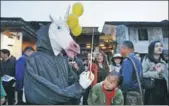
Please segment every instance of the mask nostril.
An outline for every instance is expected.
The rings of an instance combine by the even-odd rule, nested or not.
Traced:
[[[73,47],[77,48],[77,45],[75,44],[73,44]]]

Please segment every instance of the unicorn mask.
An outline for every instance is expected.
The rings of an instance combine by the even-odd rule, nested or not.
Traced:
[[[80,48],[78,44],[73,40],[70,34],[70,32],[69,28],[67,24],[67,18],[69,14],[70,6],[69,6],[65,16],[64,19],[54,20],[55,19],[50,16],[50,18],[52,22],[49,28],[49,33],[48,31],[50,41],[53,51],[56,56],[59,54],[62,49],[64,49],[68,57],[73,58],[78,54],[80,53]]]

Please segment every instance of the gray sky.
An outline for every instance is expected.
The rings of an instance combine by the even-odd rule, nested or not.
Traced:
[[[97,26],[101,28],[102,28],[105,21],[160,21],[166,19],[168,19],[168,1],[77,1],[82,3],[84,7],[84,14],[79,18],[80,20],[80,24],[83,26]],[[1,17],[20,17],[27,21],[49,21],[49,14],[51,14],[56,20],[59,16],[63,17],[69,5],[73,5],[76,1],[1,1]]]

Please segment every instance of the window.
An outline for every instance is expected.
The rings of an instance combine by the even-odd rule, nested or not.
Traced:
[[[140,41],[143,41],[148,40],[148,34],[147,29],[138,29],[138,37]]]

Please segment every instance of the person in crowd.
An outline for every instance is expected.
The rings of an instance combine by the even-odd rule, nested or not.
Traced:
[[[167,86],[168,94],[167,93],[168,97],[168,100],[169,100],[169,86],[168,88],[169,84],[168,80],[169,78],[168,74],[169,70],[169,66],[167,65],[169,65],[168,60],[169,62],[168,53],[168,49],[164,49],[163,52],[163,58],[166,63],[166,68],[167,72],[166,70],[164,74],[163,74],[167,82]],[[169,104],[169,101],[168,102],[167,100],[167,104]]]
[[[143,77],[146,78],[154,79],[154,82],[155,86],[150,89],[146,89],[145,92],[145,99],[144,101],[145,105],[166,105],[167,97],[167,88],[166,81],[163,75],[167,70],[165,70],[165,61],[163,61],[162,56],[163,45],[162,44],[160,41],[154,41],[152,42],[151,42],[148,48],[148,54],[144,59],[142,64],[143,68]]]
[[[83,59],[83,64],[85,67],[85,72],[88,68],[88,64],[87,55],[86,58]]]
[[[95,78],[91,85],[92,88],[97,82],[97,77],[96,79],[98,72],[98,65],[96,63],[96,55],[94,53],[90,54],[92,53],[88,53],[88,58],[87,56],[88,60],[88,66],[87,71],[90,71],[94,74]],[[91,56],[92,54],[92,58]]]
[[[92,87],[98,83],[104,80],[108,74],[109,72],[109,67],[107,63],[106,58],[102,51],[100,51],[96,53],[96,52],[93,53],[92,60],[91,59],[91,53],[88,54],[88,62],[89,60],[88,67],[88,71],[92,71],[92,72],[94,75],[94,80],[91,85],[87,90],[86,94],[84,96],[84,100],[83,104],[85,105],[89,104],[87,102],[88,95]]]
[[[168,69],[168,64],[169,58],[168,53],[168,49],[164,49],[163,52],[163,60],[167,63],[167,67]]]
[[[93,54],[93,57],[96,57],[98,53],[102,52],[101,48],[99,46],[95,46]]]
[[[168,54],[168,49],[164,49],[163,52],[163,59],[166,63],[166,68],[164,69],[168,70],[163,73],[165,74],[163,74],[167,82],[167,86],[168,92],[169,94],[169,91],[168,84],[169,86],[168,77],[169,79],[168,74],[169,69],[168,64],[169,64],[168,61],[169,61]]]
[[[163,59],[166,63],[166,67],[165,70],[168,70],[164,72],[163,75],[167,83],[167,87],[168,93],[167,92],[168,97],[168,101],[169,99],[169,86],[168,88],[169,84],[168,79],[169,79],[168,72],[169,70],[168,63],[169,65],[168,60],[169,60],[168,55],[168,49],[164,49],[163,52]],[[168,102],[167,100],[167,104],[169,104],[169,101]]]
[[[92,71],[93,74],[96,75],[95,73],[98,72],[98,68],[96,64],[95,63],[95,59],[94,61],[95,57],[94,54],[88,53],[87,56],[87,65],[85,71]],[[92,86],[89,86],[86,90],[86,91],[83,96],[83,105],[88,105],[87,101],[88,95],[93,85],[96,84],[97,79],[96,81],[95,77],[91,85]],[[92,54],[92,59],[91,57]]]
[[[124,104],[124,100],[122,92],[119,88],[123,80],[122,76],[117,72],[116,71],[112,71],[112,73],[111,71],[107,77],[106,77],[104,81],[101,82],[96,84],[92,89],[89,94],[88,99],[88,104],[91,105],[122,105]]]
[[[7,95],[7,99],[6,97],[8,104],[9,105],[13,105],[15,102],[15,90],[14,88],[15,80],[14,76],[15,78],[15,70],[16,60],[12,57],[11,59],[10,55],[10,51],[6,49],[3,49],[0,51],[2,60],[1,63],[1,74],[3,86]]]
[[[66,53],[66,54],[69,58],[73,58],[80,52],[80,48],[78,44],[72,39],[70,33],[69,35],[69,30],[65,23],[58,23],[55,21],[53,21],[52,17],[50,17],[52,21],[51,24],[44,26],[37,31],[37,38],[36,49],[37,51],[34,55],[29,57],[26,62],[26,70],[24,73],[24,90],[26,101],[28,104],[37,105],[70,105],[72,104],[72,99],[77,99],[81,98],[86,89],[90,86],[94,78],[94,75],[90,72],[84,72],[80,74],[80,76],[79,81],[75,81],[71,82],[72,80],[72,74],[70,69],[69,71],[69,65],[67,57],[64,56],[60,54],[63,49]]]
[[[123,59],[121,55],[122,54],[114,54],[114,55],[111,60],[112,64],[111,67],[112,67],[110,71],[115,70],[113,71],[120,72],[121,67]]]
[[[72,78],[74,81],[71,81],[70,84],[75,81],[77,82],[79,81],[79,77],[82,72],[85,71],[85,68],[81,59],[77,57],[76,57],[73,59],[68,58],[70,66],[70,70],[72,71]],[[70,104],[75,105],[79,105],[80,103],[80,99],[72,99],[72,103]]]
[[[24,54],[17,60],[15,69],[16,71],[15,75],[16,83],[17,97],[17,101],[18,99],[17,104],[17,105],[21,105],[26,104],[24,103],[22,97],[23,99],[23,85],[24,87],[23,83],[24,79],[24,74],[26,62],[26,59],[33,54],[35,50],[31,47],[26,47],[24,50]]]
[[[78,76],[84,71],[85,71],[85,66],[84,68],[83,62],[80,58],[76,57],[72,60],[68,62],[71,64],[71,65],[74,71],[74,73],[75,71]]]
[[[90,92],[91,88],[97,84],[98,83],[104,80],[108,74],[109,72],[109,67],[107,63],[106,58],[103,53],[104,52],[99,52],[96,54],[97,53],[93,53],[92,60],[91,59],[91,53],[88,54],[88,71],[92,71],[92,72],[94,75],[94,79],[91,85],[87,90],[83,97],[83,105],[88,105],[87,101],[89,92]]]
[[[96,79],[98,80],[96,82],[98,83],[104,80],[108,74],[109,72],[109,65],[107,64],[107,60],[103,53],[101,52],[99,52],[96,56],[96,63],[98,67],[97,77],[96,75],[95,78]]]
[[[1,100],[0,104],[3,105],[5,103],[5,99],[6,93],[2,84],[2,78],[0,81],[1,84],[0,85],[1,92],[0,93]]]
[[[140,80],[142,77],[142,65],[141,63],[134,53],[134,46],[132,42],[130,41],[124,41],[120,49],[121,55],[125,58],[122,64],[121,68],[120,73],[123,77],[123,82],[121,88],[123,92],[125,103],[123,104],[126,104],[126,93],[130,91],[134,91],[139,92],[139,87],[135,72],[133,71],[135,71],[132,63],[130,59],[126,57],[130,57],[132,60],[133,58],[133,60],[136,65],[137,70]]]
[[[103,53],[102,54],[105,59],[106,64],[110,65],[109,64],[108,59],[106,54],[102,51],[101,47],[97,46],[94,48],[93,56],[94,58],[92,59],[96,60],[95,59],[99,53]],[[109,69],[109,71],[110,71],[110,70]]]

